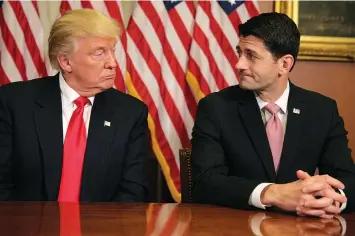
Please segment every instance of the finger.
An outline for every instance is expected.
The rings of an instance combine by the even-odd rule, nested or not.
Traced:
[[[305,179],[309,177],[311,177],[307,172],[300,170],[299,169],[296,173],[297,177],[300,179]]]
[[[344,189],[345,188],[344,184],[340,181],[328,175],[324,175],[322,176],[325,180],[325,182],[332,186],[332,187],[340,189]]]
[[[337,224],[338,226],[338,221],[334,219],[320,219],[320,222],[324,224],[331,224],[336,226]]]
[[[312,193],[313,196],[320,196],[330,198],[337,202],[344,203],[348,202],[347,201],[347,198],[341,194],[336,192],[332,189],[326,189],[322,190]]]
[[[321,215],[320,218],[327,219],[333,219],[334,217],[334,215],[330,214],[323,214],[325,215]]]
[[[304,202],[304,206],[310,208],[314,208],[319,209],[327,207],[332,206],[333,202],[334,202],[333,199],[325,197],[318,199],[312,198],[314,199],[307,200]]]
[[[314,209],[301,206],[297,206],[299,207],[296,207],[297,214],[301,214],[311,216],[317,216],[319,217],[323,215],[326,215],[326,212],[324,210],[320,209]]]
[[[312,193],[318,191],[320,191],[324,189],[329,189],[327,188],[331,189],[331,186],[325,182],[318,181],[308,184],[306,182],[306,186],[302,188],[302,192],[305,193]]]
[[[341,212],[339,207],[332,205],[324,208],[322,209],[327,213],[325,214],[329,214],[336,215],[341,213],[339,212]]]

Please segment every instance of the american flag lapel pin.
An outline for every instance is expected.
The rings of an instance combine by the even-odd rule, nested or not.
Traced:
[[[293,113],[298,114],[300,114],[300,109],[294,108],[293,109]]]
[[[106,121],[104,121],[104,127],[110,127],[111,123],[112,122]]]

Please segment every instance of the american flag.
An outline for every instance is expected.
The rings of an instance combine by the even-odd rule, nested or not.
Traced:
[[[123,31],[116,48],[116,55],[118,63],[115,87],[140,99],[148,105],[149,111],[148,120],[153,150],[161,166],[172,196],[176,202],[181,202],[180,183],[179,149],[190,147],[191,132],[199,99],[210,93],[238,83],[238,78],[234,67],[238,59],[235,49],[238,43],[237,26],[259,13],[256,1],[180,1],[176,0],[158,1],[137,1],[126,30],[123,26],[123,4],[128,2],[114,1],[63,0],[65,1],[4,1],[0,9],[0,85],[16,81],[32,79],[56,73],[50,66],[46,52],[48,32],[52,23],[67,10],[81,8],[92,8],[116,19],[122,26]]]
[[[191,34],[194,20],[195,7],[193,1],[138,1],[127,29],[127,59],[128,67],[127,86],[130,93],[144,101],[148,105],[149,111],[148,123],[152,139],[152,147],[165,175],[169,189],[175,201],[180,202],[181,198],[180,192],[179,149],[190,145],[191,133],[197,104],[185,79],[185,74],[187,66],[188,52],[192,39]]]
[[[195,18],[195,23],[193,33],[193,41],[191,46],[189,55],[190,57],[186,79],[194,92],[194,95],[198,100],[210,93],[215,92],[232,85],[238,84],[238,77],[235,68],[238,58],[236,52],[236,47],[238,43],[238,25],[245,22],[250,18],[259,14],[258,6],[256,1],[243,1],[230,0],[226,1],[199,1]]]
[[[0,9],[0,85],[16,81],[27,80],[31,78],[35,78],[41,76],[46,76],[47,72],[44,60],[43,39],[43,34],[42,25],[39,16],[38,6],[36,1],[5,1]]]

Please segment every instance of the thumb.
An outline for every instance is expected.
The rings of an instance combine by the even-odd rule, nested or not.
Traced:
[[[311,177],[307,172],[300,170],[299,169],[296,173],[298,178],[303,180],[304,179]]]

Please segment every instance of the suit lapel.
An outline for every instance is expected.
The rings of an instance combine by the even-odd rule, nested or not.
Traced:
[[[63,138],[62,117],[62,113],[61,96],[58,76],[51,78],[46,78],[48,84],[48,88],[36,99],[36,107],[34,113],[34,120],[43,157],[43,161],[45,184],[48,196],[48,200],[56,200],[58,194],[61,175],[62,161]]]
[[[280,162],[278,177],[282,178],[282,176],[289,175],[288,168],[292,164],[297,152],[297,146],[301,137],[302,126],[302,122],[306,115],[307,109],[307,105],[305,101],[305,98],[300,89],[294,85],[290,83],[290,92],[287,109],[288,114],[287,115],[287,119],[286,130],[284,140],[283,149]]]
[[[238,99],[239,106],[239,111],[245,127],[247,131],[257,153],[260,159],[263,164],[267,174],[269,180],[274,181],[276,177],[276,174],[274,169],[273,160],[267,137],[265,129],[261,116],[260,110],[256,100],[253,92],[245,91],[240,99]]]
[[[108,90],[97,95],[95,97],[90,119],[89,129],[83,169],[81,193],[81,200],[100,199],[101,193],[100,189],[105,173],[107,162],[109,148],[113,141],[115,132],[117,129],[118,122],[112,120],[114,114],[117,110],[117,102],[109,94],[113,91]]]

